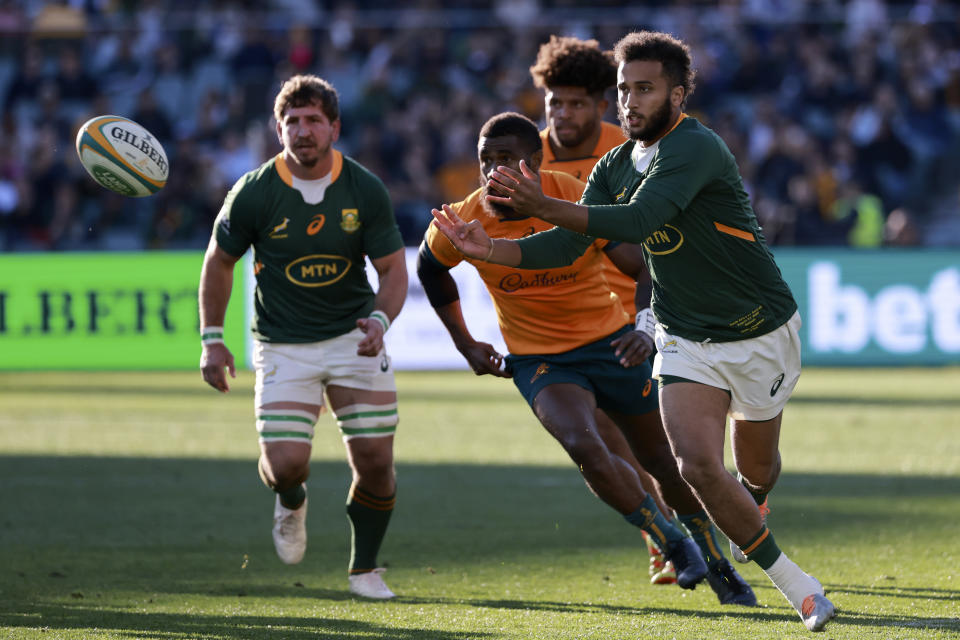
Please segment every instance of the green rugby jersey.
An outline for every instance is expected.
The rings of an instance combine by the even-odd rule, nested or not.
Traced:
[[[607,153],[596,165],[580,203],[590,207],[586,235],[563,229],[554,229],[519,241],[522,251],[521,268],[541,268],[567,259],[590,244],[592,236],[644,244],[645,259],[653,282],[652,311],[668,332],[694,341],[731,341],[760,336],[784,324],[798,307],[766,243],[742,183],[734,157],[720,137],[692,117],[685,117],[662,139],[645,171],[638,173],[632,151],[638,143],[631,140]]]
[[[355,328],[357,319],[368,315],[373,309],[375,295],[366,276],[364,256],[376,259],[401,249],[403,245],[387,190],[379,179],[355,161],[334,150],[334,160],[330,183],[319,204],[307,204],[298,190],[293,187],[292,175],[281,154],[242,177],[228,193],[215,225],[216,242],[225,252],[239,257],[252,245],[256,283],[253,333],[259,340],[283,343],[299,343],[319,341],[345,334]]]

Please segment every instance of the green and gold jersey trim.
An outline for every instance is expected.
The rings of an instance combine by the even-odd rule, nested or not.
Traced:
[[[275,156],[275,168],[282,181],[289,187],[294,188],[292,173],[287,165],[283,156],[283,151]],[[331,172],[331,184],[337,180],[342,172],[343,164],[343,157],[342,153],[335,149],[331,149],[333,164]]]

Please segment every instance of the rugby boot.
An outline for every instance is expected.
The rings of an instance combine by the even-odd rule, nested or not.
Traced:
[[[805,598],[799,612],[804,624],[809,631],[821,631],[830,619],[836,616],[835,606],[823,595],[819,593],[813,593]]]
[[[676,584],[676,572],[672,563],[664,558],[663,553],[646,532],[642,532],[645,541],[647,545],[649,556],[649,572],[651,584]]]
[[[739,563],[744,564],[749,562],[749,560],[739,547],[733,542],[733,541],[729,541],[729,547],[732,558]],[[770,513],[770,509],[768,505],[768,499],[765,499],[763,503],[757,507],[760,513],[762,525],[765,525],[767,517]]]
[[[389,589],[380,575],[386,570],[382,568],[378,568],[371,571],[353,574],[348,577],[350,593],[366,598],[384,600],[395,598],[396,594]]]
[[[734,604],[746,606],[757,606],[757,600],[752,588],[742,578],[724,557],[711,562],[708,566],[708,571],[706,578],[710,586],[716,594],[721,605]]]
[[[708,570],[700,549],[690,537],[685,537],[678,541],[668,544],[664,555],[675,567],[677,584],[683,589],[694,589],[706,577]]]

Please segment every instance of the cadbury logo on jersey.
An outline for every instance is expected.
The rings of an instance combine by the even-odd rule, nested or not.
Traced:
[[[654,255],[663,255],[671,253],[679,249],[683,242],[684,238],[679,229],[669,224],[665,224],[655,231],[644,240],[644,245],[647,251]]]
[[[288,265],[285,271],[288,280],[299,286],[308,287],[321,287],[330,285],[342,279],[353,265],[349,259],[339,256],[318,254],[303,257],[296,260]]]

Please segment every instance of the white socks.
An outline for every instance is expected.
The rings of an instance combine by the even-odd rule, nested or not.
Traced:
[[[772,566],[764,571],[774,584],[783,594],[797,611],[801,611],[804,599],[814,593],[822,593],[822,589],[817,581],[807,574],[782,552]]]

